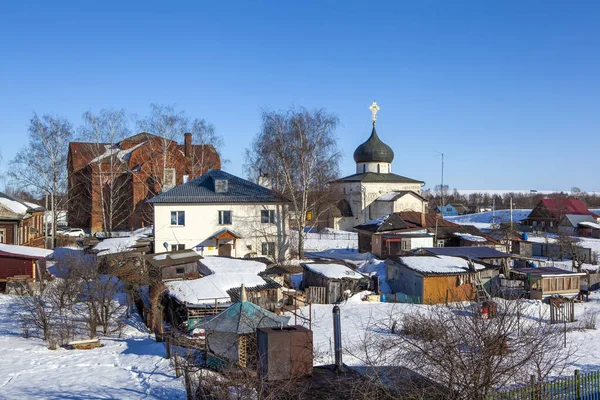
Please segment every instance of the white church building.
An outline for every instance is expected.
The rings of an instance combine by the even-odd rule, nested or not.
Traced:
[[[379,108],[374,101],[370,108],[372,113],[372,131],[370,137],[355,150],[354,157],[356,164],[356,173],[329,183],[334,197],[340,199],[331,212],[328,224],[338,230],[351,230],[355,226],[362,224],[368,221],[380,218],[394,212],[406,211],[427,212],[427,201],[420,195],[424,182],[392,173],[393,150],[379,138],[376,129],[377,112]]]

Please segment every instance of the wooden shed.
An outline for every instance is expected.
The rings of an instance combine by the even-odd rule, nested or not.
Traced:
[[[537,268],[524,268],[514,269],[510,272],[526,282],[525,289],[528,290],[531,299],[544,299],[556,295],[567,297],[574,297],[578,295],[580,291],[581,277],[585,276],[585,273],[572,272],[555,267],[541,267]]]
[[[487,267],[482,264],[466,260],[458,257],[444,256],[407,256],[388,259],[387,264],[387,280],[393,292],[402,294],[416,303],[431,304],[442,303],[448,301],[469,301],[475,298],[474,285],[481,283],[481,274],[489,270],[493,271],[497,274],[497,269]]]
[[[362,290],[368,289],[369,282],[369,278],[361,273],[341,264],[327,263],[329,264],[317,263],[305,263],[301,265],[304,269],[303,273],[302,288],[307,294],[307,300],[309,303],[326,304],[332,304],[340,302],[347,296]]]
[[[46,258],[52,255],[54,251],[43,249],[23,246],[0,244],[0,292],[6,291],[6,282],[14,278],[33,280],[39,280],[40,276],[38,276],[46,270]]]

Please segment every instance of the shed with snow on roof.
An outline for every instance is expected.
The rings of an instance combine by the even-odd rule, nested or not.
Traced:
[[[54,251],[24,246],[18,246],[14,245],[0,244],[0,292],[7,292],[7,283],[14,280],[27,281],[39,280],[41,274],[46,271],[46,259],[52,255]]]
[[[345,265],[332,263],[307,263],[302,264],[303,270],[302,288],[307,294],[308,301],[312,303],[319,303],[330,304],[339,303],[350,295],[362,290],[368,289],[369,282],[369,278],[361,273],[352,269]]]
[[[414,303],[435,304],[448,301],[452,302],[473,300],[475,294],[474,286],[479,280],[479,273],[487,269],[483,264],[463,259],[459,257],[443,256],[408,256],[404,257],[395,257],[387,260],[387,282],[395,293],[400,292],[411,298]]]

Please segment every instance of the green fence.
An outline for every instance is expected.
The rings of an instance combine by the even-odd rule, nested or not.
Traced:
[[[576,370],[573,376],[564,377],[548,382],[536,382],[532,376],[532,384],[523,387],[504,392],[500,392],[489,397],[488,400],[600,400],[600,371],[596,371],[585,373]]]

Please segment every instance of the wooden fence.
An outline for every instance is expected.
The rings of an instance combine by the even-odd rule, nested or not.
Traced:
[[[311,286],[306,289],[307,297],[307,302],[314,304],[327,304],[326,298],[326,294],[327,288],[325,287],[321,287]]]
[[[532,381],[530,385],[504,392],[497,393],[488,397],[488,400],[600,400],[600,371],[596,371],[585,373],[576,370],[573,376],[564,377],[548,382],[535,382],[535,378],[532,375]]]

